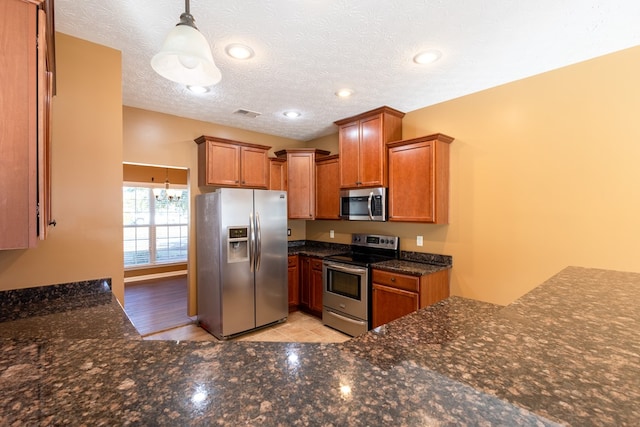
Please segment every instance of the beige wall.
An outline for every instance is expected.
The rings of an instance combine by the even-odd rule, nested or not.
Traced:
[[[40,242],[35,249],[19,251],[0,251],[0,290],[15,289],[111,277],[114,294],[123,302],[122,213],[122,136],[121,55],[118,51],[58,33],[56,37],[57,71],[57,95],[53,98],[51,167],[52,179],[52,215],[58,226],[50,228],[47,240]]]
[[[196,315],[195,232],[195,195],[210,190],[205,187],[199,189],[197,179],[197,145],[193,140],[204,134],[239,141],[260,144],[272,147],[271,156],[275,150],[291,147],[299,147],[302,143],[298,141],[224,126],[130,107],[124,107],[123,162],[184,168],[188,169],[191,206],[191,220],[188,270],[189,284],[189,315]]]
[[[409,113],[404,118],[403,137],[408,138],[440,132],[456,138],[451,147],[450,224],[442,226],[412,224],[379,226],[307,222],[307,237],[328,240],[328,230],[333,227],[341,233],[356,230],[384,230],[401,236],[403,249],[415,249],[415,235],[424,235],[425,244],[421,251],[453,255],[452,294],[503,304],[511,302],[566,266],[573,265],[640,272],[640,134],[640,83],[640,46]]]
[[[404,138],[442,132],[457,138],[451,145],[451,204],[449,225],[406,224],[376,224],[330,221],[290,221],[294,239],[304,238],[346,243],[351,232],[375,232],[401,235],[403,249],[453,255],[452,294],[505,304],[510,302],[569,264],[639,272],[640,198],[640,126],[636,117],[640,107],[640,46],[461,98],[408,113],[404,120]],[[198,193],[195,137],[204,134],[273,146],[274,150],[301,145],[336,151],[336,135],[307,143],[121,106],[121,58],[117,51],[57,33],[58,89],[53,112],[52,184],[53,215],[58,224],[35,250],[0,252],[0,290],[12,289],[108,277],[112,278],[115,295],[123,302],[121,203],[122,161],[188,168],[192,202]],[[195,261],[189,266],[191,290],[195,289]],[[415,245],[415,235],[424,235],[425,245],[419,248]],[[191,292],[190,313],[194,313],[195,292]],[[329,229],[336,230],[336,239],[328,239]]]

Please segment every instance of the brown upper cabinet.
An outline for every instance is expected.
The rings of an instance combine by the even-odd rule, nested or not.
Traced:
[[[427,223],[444,224],[448,223],[449,185],[449,147],[454,138],[441,134],[435,134],[408,140],[393,142],[388,144],[389,173],[389,221],[423,222]]]
[[[276,190],[287,191],[287,179],[286,162],[286,158],[269,158],[269,190]]]
[[[316,172],[316,198],[315,219],[323,219],[340,220],[340,205],[339,158],[337,154],[316,159],[315,174]]]
[[[52,224],[50,213],[50,109],[51,99],[55,92],[55,55],[53,9],[53,1],[1,0],[0,5],[0,43],[2,50],[0,61],[0,127],[2,134],[0,141],[0,229],[0,249],[22,249],[35,247],[39,239],[45,239],[48,225]]]
[[[351,117],[334,122],[339,128],[340,186],[342,188],[355,188],[387,186],[387,156],[385,144],[390,141],[395,141],[402,138],[402,120],[404,113],[385,106]]]
[[[316,158],[328,155],[331,152],[325,150],[300,148],[290,148],[292,149],[280,150],[275,153],[277,157],[286,158],[287,180],[288,206],[288,218],[293,219],[305,219],[310,220],[315,219],[315,200],[316,196],[315,169],[315,162]]]
[[[266,189],[269,183],[269,168],[268,151],[270,147],[203,135],[195,140],[198,145],[198,172],[199,186],[236,187]]]

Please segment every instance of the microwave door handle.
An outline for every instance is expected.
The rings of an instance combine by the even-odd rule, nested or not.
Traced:
[[[369,219],[371,220],[375,219],[373,217],[372,205],[373,201],[373,192],[371,192],[369,193],[368,202],[368,209]]]

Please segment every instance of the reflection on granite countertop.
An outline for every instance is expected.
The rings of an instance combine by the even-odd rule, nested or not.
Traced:
[[[0,334],[0,394],[0,425],[354,425],[502,425],[506,426],[597,425],[634,426],[640,416],[640,314],[637,302],[640,297],[640,274],[569,267],[506,308],[454,296],[341,344],[146,341],[113,337],[96,339],[59,335],[52,337],[28,333],[29,339]]]

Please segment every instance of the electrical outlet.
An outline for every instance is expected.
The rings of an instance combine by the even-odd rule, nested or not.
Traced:
[[[423,236],[417,236],[416,242],[417,246],[423,246]]]
[[[330,230],[330,238],[334,239],[333,238],[335,237],[334,230]]]
[[[291,236],[291,230],[289,227],[287,230],[287,236]]]

